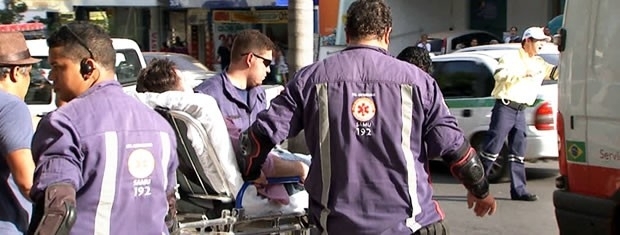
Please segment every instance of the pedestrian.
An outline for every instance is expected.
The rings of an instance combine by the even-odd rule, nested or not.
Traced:
[[[226,71],[230,63],[231,56],[231,52],[230,49],[231,45],[230,40],[227,40],[227,38],[223,36],[220,36],[220,45],[217,50],[217,60],[220,64],[221,71]]]
[[[449,164],[452,172],[468,189],[467,199],[469,207],[479,216],[492,215],[496,208],[495,199],[489,192],[489,186],[479,158],[458,126],[455,118],[450,114],[437,84],[427,73],[391,56],[387,50],[392,29],[391,11],[385,0],[358,0],[351,3],[346,13],[345,34],[349,46],[327,58],[301,69],[287,85],[285,90],[272,101],[269,109],[258,114],[256,121],[243,134],[241,145],[246,157],[241,168],[245,178],[251,180],[260,176],[260,167],[272,146],[304,130],[312,158],[309,174],[304,185],[310,196],[309,219],[322,234],[447,234],[443,214],[433,196],[427,168],[429,159],[439,157]]]
[[[430,57],[429,52],[423,48],[410,46],[404,49],[397,55],[397,59],[410,63],[416,66],[421,69],[428,74],[432,74],[432,61]]]
[[[168,234],[165,218],[174,199],[178,161],[176,153],[176,137],[171,127],[163,117],[124,92],[119,82],[114,79],[116,54],[110,36],[99,26],[86,22],[76,21],[61,27],[50,35],[47,42],[52,69],[49,76],[62,106],[42,118],[34,135],[32,146],[36,167],[31,195],[34,205],[34,210],[29,234],[113,234]]]
[[[537,195],[530,193],[526,190],[526,179],[524,163],[524,158],[526,151],[526,134],[527,130],[525,109],[534,104],[541,86],[543,79],[558,79],[557,66],[553,66],[537,55],[541,47],[550,40],[541,27],[531,27],[524,32],[522,46],[517,53],[506,55],[500,58],[498,68],[495,73],[495,86],[491,95],[496,98],[485,143],[480,154],[487,174],[489,173],[501,150],[504,145],[506,138],[508,138],[508,164],[511,181],[511,200],[534,201],[538,199]]]
[[[32,65],[41,61],[31,57],[23,34],[19,32],[0,33],[0,152],[0,234],[9,235],[26,234],[33,207],[29,201],[29,192],[32,186],[33,174],[35,167],[32,157],[31,146],[33,131],[33,126],[30,112],[24,100],[30,83],[30,73]]]
[[[431,44],[428,41],[428,35],[426,34],[422,34],[420,37],[420,39],[417,45],[417,47],[423,48],[430,52],[432,48]]]
[[[512,26],[510,29],[509,34],[504,40],[505,43],[519,43],[523,40],[522,39],[518,34],[518,29],[516,26]]]

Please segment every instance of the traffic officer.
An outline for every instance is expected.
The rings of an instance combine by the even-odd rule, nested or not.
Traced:
[[[526,190],[526,179],[524,163],[524,157],[526,150],[526,115],[525,110],[527,106],[533,105],[540,89],[543,79],[558,79],[557,66],[553,66],[537,55],[539,51],[550,39],[540,27],[530,27],[523,34],[522,48],[516,54],[508,54],[500,58],[498,68],[494,73],[495,85],[491,95],[497,99],[493,108],[491,119],[484,146],[480,155],[488,175],[501,150],[507,137],[509,148],[508,163],[511,179],[511,200],[534,201],[539,198]]]
[[[45,234],[168,234],[165,218],[168,212],[169,200],[174,198],[175,176],[178,160],[176,154],[176,137],[171,127],[163,117],[124,92],[119,82],[114,79],[116,54],[110,36],[100,27],[89,23],[73,22],[51,34],[47,41],[49,48],[49,59],[52,69],[49,75],[60,101],[66,102],[61,107],[42,118],[35,133],[32,146],[36,167],[31,197],[34,203],[33,219],[28,233]]]
[[[244,133],[240,141],[245,157],[237,159],[244,177],[250,181],[260,176],[260,167],[270,149],[276,144],[304,130],[312,157],[312,164],[305,186],[310,196],[309,211],[311,220],[323,234],[446,234],[443,215],[435,201],[426,168],[429,158],[442,157],[450,166],[452,173],[468,188],[468,203],[479,217],[493,213],[496,205],[477,154],[470,146],[444,102],[443,97],[434,79],[418,68],[389,55],[387,50],[392,26],[391,12],[385,0],[359,0],[353,2],[348,9],[345,29],[348,45],[346,49],[300,70],[282,93],[273,100],[269,109],[258,114],[257,119]]]

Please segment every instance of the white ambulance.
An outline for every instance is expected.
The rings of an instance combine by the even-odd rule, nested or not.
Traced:
[[[560,61],[558,132],[560,139],[559,164],[561,176],[556,180],[557,189],[553,197],[557,222],[561,235],[593,234],[602,235],[620,234],[620,52],[618,48],[620,36],[620,27],[618,15],[620,8],[620,0],[594,0],[586,1],[568,0],[566,4],[563,27],[560,31],[559,49],[562,51]]]
[[[33,121],[35,128],[41,115],[56,109],[55,101],[55,94],[52,89],[51,83],[47,79],[51,67],[47,59],[49,50],[45,39],[37,39],[33,40],[26,40],[31,56],[42,60],[37,64],[33,65],[33,70],[43,72],[43,76],[31,76],[31,83],[27,94],[25,100],[30,110]],[[135,87],[139,71],[147,65],[137,43],[131,39],[113,38],[113,46],[116,51],[116,78],[123,86],[126,91],[135,91]]]

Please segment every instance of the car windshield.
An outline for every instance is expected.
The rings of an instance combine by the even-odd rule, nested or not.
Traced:
[[[152,59],[157,58],[166,58],[174,62],[179,70],[184,71],[194,71],[196,70],[211,71],[206,67],[199,61],[192,57],[184,55],[155,55],[145,54],[144,57],[148,64]]]

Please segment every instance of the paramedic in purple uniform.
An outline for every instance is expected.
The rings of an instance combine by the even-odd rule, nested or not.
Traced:
[[[449,112],[439,88],[433,78],[415,66],[390,56],[387,51],[392,25],[391,11],[384,0],[357,0],[348,8],[345,29],[348,47],[323,60],[301,69],[287,85],[285,91],[273,100],[269,109],[258,114],[257,120],[244,133],[240,144],[246,157],[241,160],[245,180],[251,180],[259,177],[261,165],[273,145],[297,134],[303,129],[313,158],[310,171],[305,186],[310,196],[309,210],[311,220],[322,234],[387,234],[391,235],[410,234],[447,234],[438,204],[432,200],[433,192],[425,166],[430,158],[441,157],[450,167],[452,173],[468,189],[467,202],[478,217],[493,214],[496,208],[495,198],[489,193],[489,186],[481,162],[458,126],[456,120]]]
[[[56,234],[167,234],[168,230],[164,220],[168,212],[168,199],[173,198],[176,181],[175,172],[178,165],[176,153],[176,138],[172,129],[163,117],[124,92],[119,82],[114,79],[116,54],[111,38],[101,27],[86,22],[74,22],[60,28],[47,39],[49,50],[49,62],[52,68],[49,76],[60,99],[67,102],[41,120],[34,136],[32,149],[36,167],[31,195],[35,205],[29,233]]]

